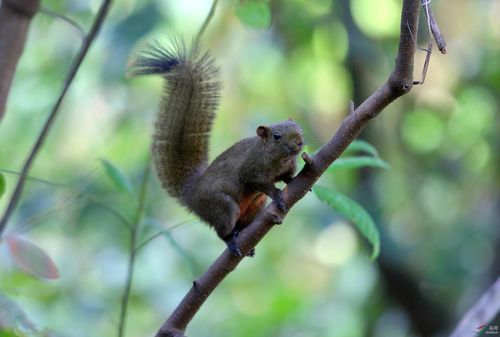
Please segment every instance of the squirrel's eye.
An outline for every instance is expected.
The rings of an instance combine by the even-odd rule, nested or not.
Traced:
[[[277,140],[281,139],[281,135],[279,133],[275,132],[273,135],[274,139]]]

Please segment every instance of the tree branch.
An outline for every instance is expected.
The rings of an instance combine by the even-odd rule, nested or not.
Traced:
[[[4,114],[7,99],[17,64],[22,53],[24,46],[30,22],[32,18],[38,9],[40,0],[3,0],[0,9],[0,122]]]
[[[21,196],[27,176],[32,164],[43,144],[57,116],[61,104],[76,74],[99,30],[102,25],[111,5],[112,0],[103,0],[95,19],[86,38],[83,41],[81,47],[70,68],[63,84],[63,87],[35,143],[24,164],[18,181],[0,223],[0,237],[7,225],[9,219],[16,207]]]
[[[444,38],[434,17],[432,9],[430,5],[431,0],[421,0],[422,5],[428,22],[428,27],[430,32],[434,38],[438,46],[438,48],[442,54],[447,54],[446,47],[446,43]]]
[[[78,34],[81,39],[84,39],[86,35],[85,31],[81,25],[76,21],[64,15],[58,13],[47,7],[43,6],[40,7],[40,12],[47,15],[60,20],[64,22],[73,28]]]
[[[151,159],[148,158],[142,179],[137,210],[136,208],[135,218],[130,233],[130,239],[129,258],[127,266],[126,282],[123,290],[118,328],[118,337],[123,337],[125,333],[125,329],[128,307],[131,291],[136,258],[138,250],[137,249],[137,240],[138,232],[143,215],[147,191],[148,181],[150,173]]]
[[[346,117],[332,139],[313,156],[303,156],[307,163],[302,170],[287,186],[283,192],[287,211],[308,192],[326,169],[336,160],[370,120],[375,117],[388,105],[400,96],[409,92],[413,85],[413,73],[414,55],[416,47],[413,39],[412,32],[417,32],[419,12],[419,0],[404,0],[402,11],[400,41],[395,67],[388,79],[378,90],[364,101],[359,107]],[[198,278],[181,302],[159,330],[156,337],[183,337],[188,324],[211,293],[230,272],[234,270],[243,258],[234,256],[226,249],[210,267],[207,271]],[[273,202],[246,228],[239,234],[238,242],[244,257],[260,241],[273,226],[273,213],[285,217],[287,212],[280,211]]]
[[[209,12],[198,33],[195,40],[198,41],[200,41],[202,36],[203,35],[211,20],[215,13],[216,8],[219,0],[213,0],[213,2]]]

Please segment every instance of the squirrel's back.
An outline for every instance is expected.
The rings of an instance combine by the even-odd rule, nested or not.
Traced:
[[[135,61],[132,73],[136,75],[158,74],[164,76],[166,88],[155,123],[155,130],[153,136],[152,151],[157,173],[162,184],[171,195],[182,200],[185,190],[201,175],[208,165],[208,139],[218,103],[220,90],[219,70],[214,64],[214,59],[195,42],[193,47],[189,49],[181,42],[177,42],[172,49],[166,49],[156,44],[151,46]]]

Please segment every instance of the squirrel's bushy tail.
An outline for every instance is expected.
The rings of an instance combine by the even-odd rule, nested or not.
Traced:
[[[189,49],[181,41],[174,41],[172,49],[165,49],[158,44],[150,45],[146,51],[134,62],[131,74],[137,75],[160,74],[166,79],[165,90],[155,124],[152,148],[154,161],[159,178],[169,194],[182,200],[183,194],[204,171],[208,163],[208,139],[218,103],[220,90],[219,70],[214,63],[214,59],[195,42],[193,47]]]

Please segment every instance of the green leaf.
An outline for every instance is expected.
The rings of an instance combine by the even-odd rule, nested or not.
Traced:
[[[59,277],[59,273],[57,268],[50,257],[38,246],[26,240],[19,236],[12,234],[5,237],[9,251],[18,267],[31,274],[46,279],[55,279]]]
[[[250,1],[246,1],[246,2],[238,6],[236,10],[236,14],[241,22],[245,25],[250,27],[257,28],[265,28],[269,26],[271,22],[271,11],[268,3]]]
[[[331,171],[337,169],[355,169],[363,167],[367,167],[380,168],[389,170],[390,166],[383,160],[377,157],[363,156],[358,156],[354,157],[339,158],[326,170]]]
[[[320,200],[328,205],[337,212],[353,223],[361,233],[373,246],[371,257],[372,261],[378,257],[380,250],[380,242],[379,233],[372,218],[365,209],[356,202],[339,192],[329,188],[321,186],[317,186],[312,189],[316,195]]]
[[[380,156],[377,150],[374,146],[367,142],[363,140],[354,140],[347,148],[344,152],[364,152],[371,155],[375,157],[376,157]]]
[[[3,194],[4,194],[6,189],[6,184],[5,177],[1,172],[0,175],[0,198],[1,198]]]
[[[113,184],[119,191],[128,193],[133,194],[133,189],[132,184],[128,177],[117,167],[110,162],[104,159],[100,159],[100,161],[106,174]]]

